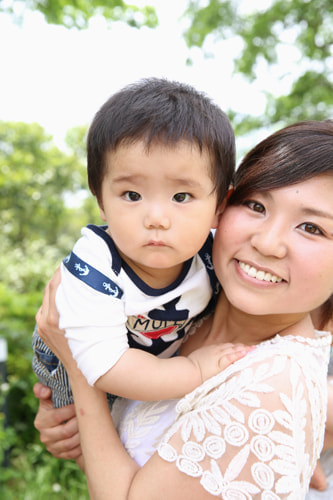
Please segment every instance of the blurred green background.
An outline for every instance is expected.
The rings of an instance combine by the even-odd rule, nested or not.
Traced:
[[[0,242],[1,253],[0,258],[0,337],[6,338],[8,346],[7,384],[0,380],[0,408],[4,409],[0,415],[0,463],[4,464],[0,469],[0,499],[5,500],[36,500],[48,498],[81,499],[87,498],[85,479],[74,463],[57,460],[45,451],[33,426],[33,422],[37,409],[37,402],[31,390],[36,378],[31,369],[31,337],[35,322],[34,317],[41,303],[44,287],[47,281],[80,234],[80,228],[89,221],[101,223],[93,196],[87,197],[84,160],[84,126],[68,133],[68,148],[65,154],[54,145],[52,140],[38,124],[32,124],[0,122],[0,219],[1,223]],[[8,421],[4,426],[6,412]]]

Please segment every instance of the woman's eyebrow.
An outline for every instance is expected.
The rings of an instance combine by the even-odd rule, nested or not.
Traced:
[[[302,210],[301,210],[304,215],[313,215],[317,216],[322,217],[333,220],[333,213],[332,213],[322,210],[310,207],[302,207]]]

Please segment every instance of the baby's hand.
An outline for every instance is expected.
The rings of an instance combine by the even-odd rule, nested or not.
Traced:
[[[244,344],[239,344],[225,343],[223,344],[206,346],[193,351],[188,357],[198,368],[201,372],[202,382],[208,379],[222,371],[235,362],[243,357],[249,352],[256,348],[253,346],[248,346]]]

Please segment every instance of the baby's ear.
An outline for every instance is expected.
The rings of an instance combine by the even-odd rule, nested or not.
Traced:
[[[226,206],[227,202],[226,198],[217,208],[215,214],[212,226],[212,229],[216,229],[218,227],[220,218]]]
[[[106,218],[104,210],[101,204],[99,204],[99,208],[100,216],[103,221],[106,221]]]

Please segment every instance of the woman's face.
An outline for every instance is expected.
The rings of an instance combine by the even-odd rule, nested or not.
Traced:
[[[308,312],[320,306],[333,292],[333,175],[325,174],[294,185],[266,192],[255,192],[240,205],[229,206],[222,215],[215,237],[213,252],[213,260],[216,273],[229,300],[236,307],[250,314],[262,315],[271,314],[291,314]]]

